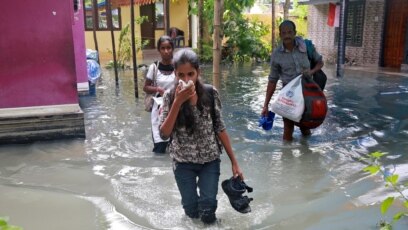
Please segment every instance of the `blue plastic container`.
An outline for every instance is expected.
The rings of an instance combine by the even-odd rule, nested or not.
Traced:
[[[267,117],[262,116],[259,120],[259,127],[261,127],[261,125],[264,130],[271,130],[273,126],[274,116],[275,118],[275,113],[274,113],[271,111],[269,111]]]

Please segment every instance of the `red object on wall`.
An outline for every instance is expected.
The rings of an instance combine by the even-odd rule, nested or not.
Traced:
[[[328,18],[327,24],[331,27],[335,26],[334,25],[336,14],[336,4],[332,3],[329,3],[329,7]]]
[[[0,108],[8,108],[65,104],[78,104],[76,84],[75,61],[72,30],[73,16],[73,1],[39,0],[35,1],[7,1],[7,10],[3,10],[0,16],[0,29],[1,33],[0,40]]]

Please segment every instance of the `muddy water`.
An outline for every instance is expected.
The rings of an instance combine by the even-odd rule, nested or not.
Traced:
[[[408,171],[408,78],[353,71],[347,71],[344,78],[335,80],[333,70],[328,68],[329,81],[325,91],[329,102],[329,112],[325,123],[313,131],[313,136],[304,139],[296,129],[294,135],[295,139],[292,144],[285,144],[281,141],[283,125],[281,117],[276,117],[272,131],[264,131],[258,127],[258,120],[266,89],[268,69],[267,65],[242,65],[224,67],[223,74],[219,88],[223,103],[223,114],[234,149],[245,175],[247,183],[254,188],[251,214],[236,213],[229,204],[227,197],[220,188],[218,198],[217,223],[209,228],[216,229],[376,229],[376,222],[382,218],[378,203],[393,192],[384,188],[382,177],[370,177],[360,171],[366,165],[358,159],[366,154],[377,150],[387,152],[389,156],[382,161],[407,181]],[[94,96],[81,97],[80,104],[85,113],[86,139],[66,140],[19,145],[0,146],[0,216],[9,216],[11,223],[29,230],[60,229],[199,229],[207,227],[196,220],[191,220],[184,215],[168,155],[156,155],[150,152],[152,148],[149,113],[143,111],[143,100],[134,98],[132,71],[121,73],[119,84],[115,86],[113,72],[105,71]],[[222,158],[221,181],[231,176],[230,165],[225,153]],[[204,67],[204,80],[210,81],[211,67]],[[394,229],[405,229],[408,224],[407,220],[398,222]],[[391,208],[391,215],[401,209]],[[139,93],[143,97],[140,78]]]

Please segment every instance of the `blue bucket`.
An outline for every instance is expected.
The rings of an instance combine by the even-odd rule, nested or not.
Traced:
[[[259,127],[261,127],[261,125],[264,130],[271,130],[273,126],[274,116],[275,118],[275,113],[274,113],[271,111],[269,111],[267,117],[263,116],[259,119]]]

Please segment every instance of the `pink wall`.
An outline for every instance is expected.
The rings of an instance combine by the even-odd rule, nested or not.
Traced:
[[[74,13],[74,22],[73,29],[74,45],[75,55],[76,69],[77,81],[78,83],[82,83],[84,82],[88,83],[87,73],[86,56],[85,40],[84,19],[84,15],[82,1],[79,1],[79,7],[78,11]]]
[[[6,108],[49,105],[78,103],[76,84],[75,62],[72,27],[73,17],[73,1],[38,0],[34,1],[7,1],[6,8],[3,7],[0,18],[0,108]]]

